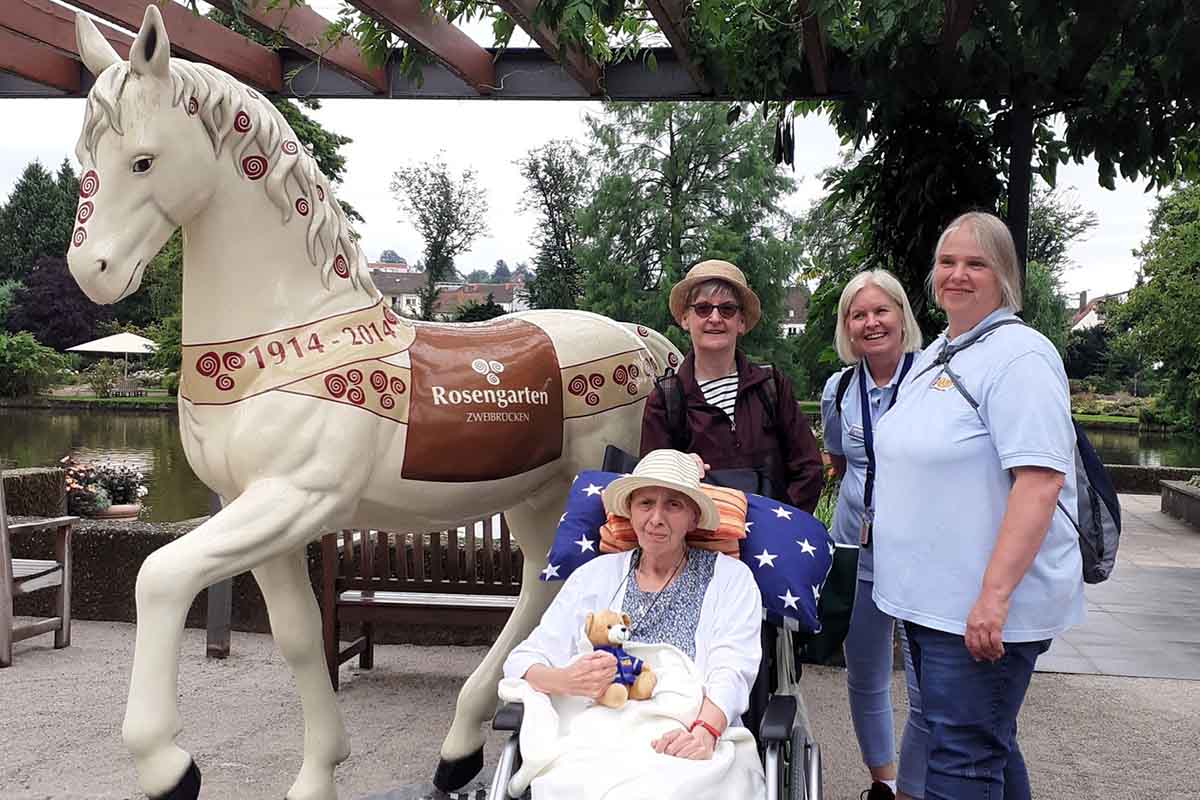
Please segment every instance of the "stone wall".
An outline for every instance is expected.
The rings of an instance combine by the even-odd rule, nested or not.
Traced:
[[[1162,485],[1161,504],[1161,511],[1172,516],[1185,521],[1200,530],[1200,489],[1180,481],[1164,481]]]
[[[1164,467],[1121,465],[1105,465],[1118,493],[1159,495],[1160,489],[1160,481],[1167,480],[1187,481],[1194,475],[1200,474],[1200,468]]]
[[[201,518],[177,523],[160,523],[81,520],[72,533],[73,576],[72,583],[72,614],[77,619],[136,622],[135,587],[138,570],[149,554],[191,531],[206,519]],[[473,627],[429,625],[390,626],[376,625],[376,641],[381,643],[448,644],[490,644],[500,632],[496,626]],[[269,633],[270,627],[263,597],[251,575],[247,573],[234,578],[231,626],[238,631]],[[52,532],[13,537],[13,557],[53,558]],[[14,599],[14,610],[17,615],[50,616],[53,591],[43,591]],[[307,546],[308,569],[316,597],[320,600],[321,568],[320,542],[316,540]],[[187,617],[187,627],[204,627],[206,623],[207,599],[203,590],[192,604]],[[344,639],[356,634],[354,626],[347,625],[342,632]]]
[[[9,514],[15,516],[53,517],[65,514],[65,471],[60,468],[40,468],[7,469],[1,473],[3,482],[5,504]]]

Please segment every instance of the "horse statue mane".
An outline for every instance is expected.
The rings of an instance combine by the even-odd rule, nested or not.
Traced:
[[[237,170],[248,180],[261,180],[268,197],[279,210],[284,224],[295,215],[307,218],[307,250],[312,265],[321,267],[323,280],[328,289],[334,272],[369,294],[376,294],[365,257],[353,234],[350,223],[327,180],[277,108],[270,101],[222,71],[206,64],[170,59],[169,68],[173,106],[183,106],[188,114],[197,118],[211,142],[213,153],[219,157],[227,152]],[[96,162],[97,144],[108,130],[123,136],[121,99],[131,76],[131,65],[118,61],[99,75],[87,99],[84,123],[75,151],[77,159],[86,167]]]
[[[293,800],[336,799],[334,768],[349,755],[349,742],[323,658],[321,621],[305,565],[305,546],[326,531],[352,529],[431,531],[502,512],[525,554],[520,601],[488,654],[463,686],[434,778],[440,789],[458,789],[483,767],[483,723],[493,714],[503,659],[539,620],[558,587],[538,580],[573,476],[601,464],[606,445],[637,451],[643,410],[657,374],[679,365],[680,354],[662,334],[581,311],[521,311],[478,326],[417,323],[397,316],[371,281],[366,262],[325,176],[272,103],[219,70],[173,58],[159,8],[151,3],[125,63],[84,14],[75,17],[80,56],[95,77],[76,151],[84,170],[68,262],[78,284],[94,302],[115,303],[138,290],[146,267],[176,229],[183,229],[183,317],[179,430],[192,471],[221,498],[223,510],[145,559],[137,578],[137,636],[122,734],[143,790],[151,796],[194,800],[200,791],[200,769],[179,744],[178,661],[183,621],[196,593],[214,583],[251,570],[266,600],[274,637],[296,680],[304,715],[304,760],[286,796]]]

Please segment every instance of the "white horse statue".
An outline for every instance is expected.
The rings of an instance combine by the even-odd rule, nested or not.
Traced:
[[[491,323],[460,326],[412,323],[393,314],[376,287],[328,182],[272,104],[216,68],[171,58],[163,18],[151,3],[127,62],[123,62],[85,15],[77,15],[78,52],[95,79],[76,153],[84,169],[69,261],[71,272],[85,293],[98,303],[115,303],[138,289],[145,268],[177,227],[184,229],[183,360],[179,398],[180,432],[191,469],[221,497],[225,508],[194,531],[152,554],[138,574],[136,645],[123,731],[141,786],[151,797],[196,798],[201,777],[192,757],[173,741],[182,728],[177,706],[178,657],[186,611],[201,588],[251,569],[268,605],[272,632],[299,686],[305,727],[303,762],[287,798],[335,798],[334,768],[350,751],[323,657],[319,612],[305,567],[305,545],[325,531],[347,528],[433,530],[503,510],[526,555],[521,596],[499,639],[462,688],[435,781],[442,789],[463,786],[482,767],[483,723],[494,711],[502,660],[538,621],[557,587],[537,580],[571,480],[580,469],[599,467],[606,444],[636,449],[644,403],[656,375],[680,356],[662,335],[584,312],[540,311],[509,315]]]

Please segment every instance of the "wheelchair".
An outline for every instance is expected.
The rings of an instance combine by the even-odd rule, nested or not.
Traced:
[[[755,736],[764,767],[767,800],[822,800],[822,772],[820,746],[812,736],[807,711],[799,685],[801,666],[796,659],[795,639],[804,636],[790,620],[783,625],[776,625],[764,620],[762,631],[762,658],[756,680],[751,690],[750,707],[741,720]],[[520,766],[519,736],[524,708],[518,703],[506,703],[499,708],[493,719],[493,730],[512,733],[503,749],[487,796],[491,800],[509,798],[507,787],[512,776]],[[603,470],[611,472],[630,472],[637,461],[631,455],[610,446],[605,454]]]

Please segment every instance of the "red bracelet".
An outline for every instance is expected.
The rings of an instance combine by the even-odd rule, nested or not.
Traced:
[[[713,736],[714,741],[719,740],[720,736],[720,732],[712,725],[702,719],[697,718],[692,724],[689,729],[689,733],[693,732],[698,727],[702,727]]]

